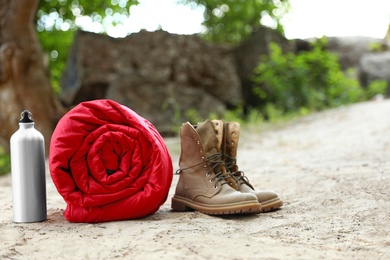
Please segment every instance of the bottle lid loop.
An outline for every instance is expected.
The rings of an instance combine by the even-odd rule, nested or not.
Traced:
[[[30,111],[26,110],[25,110],[21,113],[21,117],[19,122],[22,123],[28,123],[35,122],[32,119],[32,113]]]

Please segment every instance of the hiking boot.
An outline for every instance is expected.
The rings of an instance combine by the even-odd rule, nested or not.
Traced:
[[[275,192],[268,190],[255,190],[253,186],[250,184],[249,179],[245,176],[243,171],[240,171],[237,162],[237,151],[240,132],[240,124],[236,122],[230,122],[228,123],[224,123],[224,127],[223,142],[221,148],[223,159],[228,170],[234,178],[236,183],[236,189],[243,193],[248,193],[256,195],[257,199],[262,206],[262,211],[265,212],[280,208],[283,204],[282,200],[278,196]],[[219,120],[213,120],[213,124],[220,124]]]
[[[256,196],[250,193],[242,193],[236,190],[229,185],[231,176],[227,172],[221,157],[220,145],[222,144],[222,140],[217,137],[214,127],[210,120],[206,121],[197,125],[196,130],[189,122],[182,124],[180,131],[181,141],[181,153],[179,161],[180,169],[177,171],[180,175],[176,189],[175,194],[172,199],[172,209],[175,211],[180,211],[197,210],[203,213],[213,215],[235,214],[248,213],[257,213],[261,212],[261,206]]]

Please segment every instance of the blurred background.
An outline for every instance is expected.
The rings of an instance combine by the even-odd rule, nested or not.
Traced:
[[[74,106],[83,101],[104,98],[109,98],[129,107],[153,123],[163,136],[176,136],[181,123],[187,121],[194,123],[207,117],[238,121],[243,124],[261,124],[309,114],[316,111],[363,101],[386,98],[389,94],[390,68],[389,40],[390,2],[385,0],[164,0],[94,0],[88,1],[66,0],[5,0],[0,3],[0,175],[9,172],[9,139],[18,127],[19,115],[25,108],[32,112],[37,128],[45,137],[47,153],[52,131],[61,117]]]

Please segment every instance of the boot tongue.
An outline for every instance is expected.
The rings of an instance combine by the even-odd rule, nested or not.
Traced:
[[[206,121],[198,123],[196,129],[201,140],[204,148],[206,157],[210,157],[210,156],[220,152],[220,143],[218,139],[212,123],[208,118]]]
[[[237,155],[237,151],[239,138],[240,132],[240,127],[239,123],[235,122],[228,122],[230,123],[225,123],[224,131],[226,132],[224,134],[225,138],[224,143],[222,146],[222,152],[235,159],[236,159]]]

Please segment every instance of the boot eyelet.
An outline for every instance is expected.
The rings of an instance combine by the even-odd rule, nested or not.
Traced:
[[[206,176],[209,177],[210,175],[209,171],[208,173],[207,171]]]
[[[213,179],[210,179],[209,182],[212,183],[213,183]]]
[[[207,167],[207,165],[204,165],[205,170]]]
[[[217,185],[214,185],[214,189],[217,189]]]
[[[203,160],[206,158],[203,156],[200,158]]]
[[[231,142],[231,145],[234,146],[234,142]]]
[[[200,143],[199,139],[197,142],[198,146]]]

